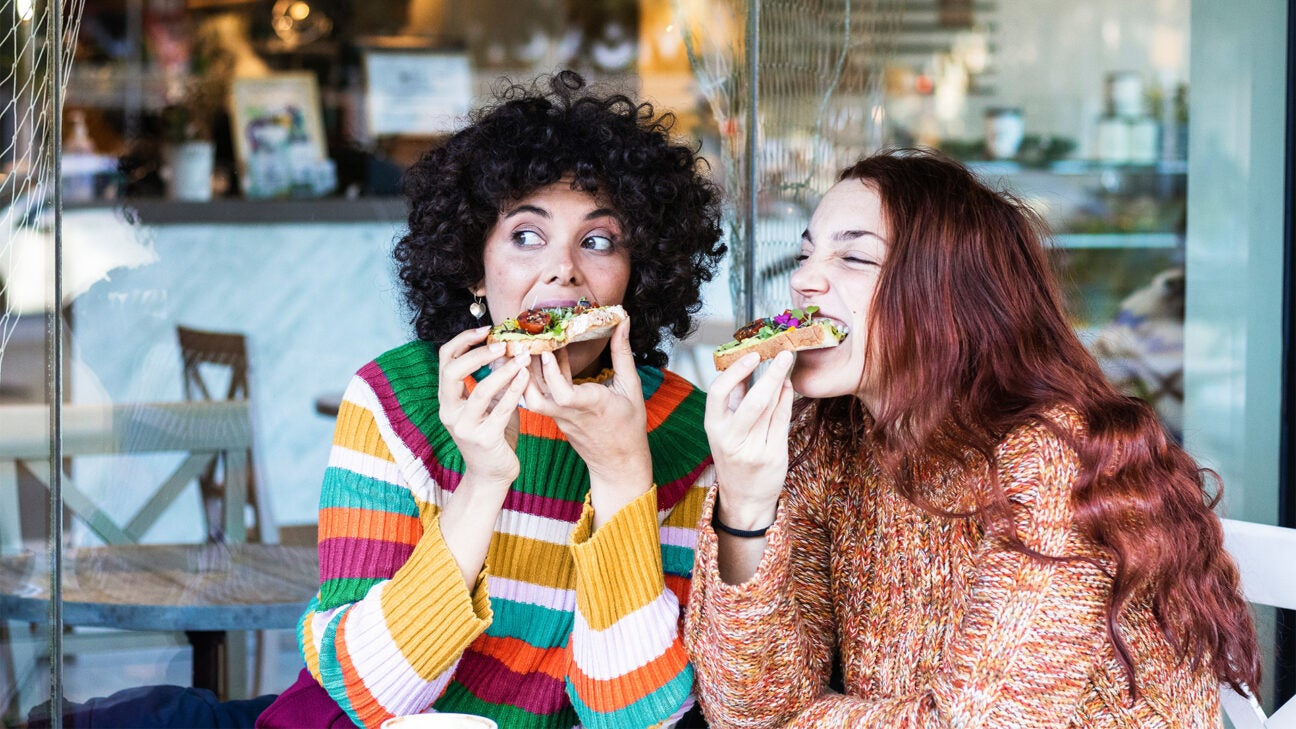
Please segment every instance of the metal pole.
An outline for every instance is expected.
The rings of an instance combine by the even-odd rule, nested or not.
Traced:
[[[745,241],[746,255],[744,261],[743,281],[744,285],[743,297],[744,323],[755,320],[755,271],[758,176],[758,107],[760,98],[759,89],[759,46],[760,0],[747,0],[745,58],[747,72],[749,101],[747,111],[745,149],[746,174],[748,193],[745,214]]]
[[[50,50],[47,81],[50,85],[51,127],[45,130],[52,158],[53,222],[53,271],[52,300],[49,304],[47,331],[51,338],[49,372],[51,400],[50,434],[51,456],[49,545],[51,570],[50,607],[50,670],[51,720],[53,729],[62,729],[63,681],[63,622],[61,584],[63,553],[62,441],[63,365],[62,274],[63,268],[62,245],[63,200],[61,139],[63,126],[64,34],[63,0],[51,0],[48,5]]]

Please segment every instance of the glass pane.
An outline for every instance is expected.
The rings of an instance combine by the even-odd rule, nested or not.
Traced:
[[[65,492],[64,597],[90,606],[67,613],[62,689],[75,704],[131,688],[197,685],[228,699],[277,693],[290,686],[303,665],[293,628],[319,582],[315,540],[322,480],[342,389],[361,364],[413,337],[393,273],[390,250],[407,219],[399,181],[405,168],[464,121],[467,111],[491,100],[503,77],[522,83],[563,68],[576,68],[595,84],[641,96],[677,113],[676,134],[701,140],[708,125],[668,1],[595,3],[424,1],[337,3],[87,2],[78,20],[64,128],[63,284],[68,348],[64,416]],[[212,473],[204,465],[212,453],[221,457]],[[169,604],[165,614],[142,604]]]
[[[56,393],[52,377],[57,343],[51,333],[59,310],[54,283],[54,161],[50,142],[54,130],[50,97],[53,88],[52,57],[48,34],[52,21],[47,7],[29,2],[6,3],[0,13],[9,29],[0,41],[0,724],[20,727],[33,707],[48,700],[58,665],[48,597],[53,587],[50,566],[57,534],[51,535],[51,412]]]
[[[838,168],[881,145],[939,146],[1037,206],[1057,231],[1054,257],[1066,284],[1077,326],[1119,384],[1155,404],[1170,430],[1224,477],[1230,515],[1272,522],[1277,502],[1282,210],[1287,201],[1279,156],[1285,110],[1286,5],[1274,0],[1239,8],[1223,0],[1080,4],[1038,0],[761,2],[758,101],[752,114],[744,54],[749,3],[732,1],[383,0],[363,3],[88,0],[73,22],[63,145],[62,300],[53,302],[52,160],[43,156],[45,5],[20,1],[4,6],[16,31],[0,41],[9,74],[0,86],[2,195],[0,407],[30,407],[31,419],[4,417],[5,438],[36,437],[52,403],[50,315],[64,317],[65,476],[72,489],[61,505],[67,590],[94,590],[85,577],[106,570],[192,582],[177,598],[232,613],[207,587],[260,590],[259,578],[289,589],[247,624],[68,620],[63,660],[49,661],[45,623],[3,616],[0,693],[18,722],[48,696],[50,671],[64,666],[63,692],[75,702],[142,685],[206,685],[231,698],[283,690],[302,665],[291,626],[318,579],[313,563],[319,489],[341,390],[357,366],[412,337],[389,257],[407,214],[400,192],[401,172],[508,79],[524,82],[566,66],[676,113],[678,135],[700,145],[730,196],[728,266],[706,291],[702,331],[678,350],[671,366],[702,385],[712,377],[709,348],[728,339],[737,319],[787,306],[789,260],[810,211]],[[0,461],[0,499],[17,499],[17,509],[0,508],[0,546],[26,580],[47,579],[48,494],[28,468],[5,471]],[[213,658],[228,627],[268,629],[226,636],[228,660]],[[223,458],[209,475],[203,460],[215,452]]]

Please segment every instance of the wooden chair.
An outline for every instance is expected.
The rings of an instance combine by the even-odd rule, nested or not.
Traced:
[[[177,336],[183,367],[183,387],[185,399],[191,401],[210,401],[215,400],[250,401],[249,361],[246,336],[240,333],[207,331],[177,325]],[[255,454],[250,444],[246,456],[247,502],[254,518],[248,529],[247,541],[277,543],[277,530],[268,505],[260,497],[256,476]],[[198,477],[206,517],[213,541],[221,541],[219,522],[214,517],[217,507],[224,501],[223,492],[231,466],[229,462],[219,459],[209,464]],[[214,386],[207,376],[215,376],[213,371],[219,371],[228,380],[223,392]]]
[[[1225,546],[1239,568],[1244,596],[1250,602],[1257,605],[1296,610],[1296,537],[1296,529],[1291,529],[1223,518]],[[1254,696],[1239,694],[1227,686],[1221,686],[1221,701],[1224,711],[1236,729],[1290,729],[1296,726],[1296,699],[1291,699],[1267,716]]]

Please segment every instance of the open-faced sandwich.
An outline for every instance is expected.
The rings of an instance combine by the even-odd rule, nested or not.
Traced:
[[[756,320],[736,331],[733,340],[717,348],[714,354],[714,362],[717,370],[723,370],[751,352],[759,353],[761,360],[771,359],[781,351],[796,351],[837,346],[849,333],[840,323],[826,319],[813,317],[820,309],[816,306],[809,306],[803,309],[789,309],[776,316]]]
[[[628,316],[621,305],[599,306],[583,297],[575,306],[529,309],[493,327],[487,338],[488,343],[505,342],[508,357],[527,352],[534,354],[556,350],[572,343],[609,337],[617,325]]]

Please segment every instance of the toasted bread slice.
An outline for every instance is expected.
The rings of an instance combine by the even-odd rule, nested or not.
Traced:
[[[548,351],[554,351],[564,346],[567,343],[552,336],[536,335],[530,335],[522,333],[509,333],[501,335],[492,334],[488,336],[488,343],[504,342],[506,346],[505,355],[511,357],[526,352],[536,355]]]
[[[559,349],[571,343],[609,337],[619,323],[629,316],[620,304],[586,309],[577,315],[565,310],[547,310],[557,318],[559,325],[538,334],[531,334],[510,328],[509,322],[493,328],[487,339],[488,343],[502,342],[506,343],[506,356],[513,356],[525,352],[536,354]]]
[[[621,305],[611,305],[595,308],[574,316],[564,326],[567,343],[593,340],[610,337],[615,329],[628,315]]]
[[[716,369],[722,371],[751,352],[758,353],[762,361],[772,358],[782,351],[795,351],[824,348],[837,346],[842,340],[831,322],[820,320],[780,332],[764,339],[754,337],[743,340],[734,346],[715,351],[713,357]]]

